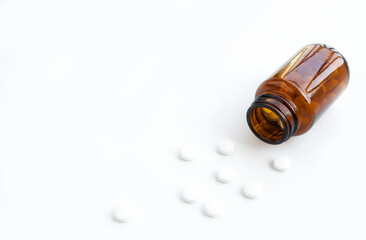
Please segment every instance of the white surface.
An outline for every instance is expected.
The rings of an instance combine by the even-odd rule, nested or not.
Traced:
[[[228,140],[221,140],[218,145],[218,152],[223,155],[230,155],[234,153],[235,149],[235,145],[232,141]]]
[[[276,170],[284,172],[289,170],[291,168],[292,164],[292,162],[290,158],[286,156],[278,156],[280,157],[276,157],[273,161],[273,166]]]
[[[363,125],[366,84],[365,63],[365,1],[288,1],[208,0],[148,1],[74,0],[52,1],[0,0],[0,240],[25,239],[47,240],[70,239],[129,239],[252,239],[308,240],[313,239],[365,239],[366,193],[366,161],[364,155],[366,130]],[[351,81],[345,92],[314,126],[309,132],[278,146],[268,145],[257,139],[247,127],[245,115],[258,85],[304,45],[315,42],[326,43],[336,48],[347,58],[351,71]],[[202,204],[188,205],[179,200],[180,189],[189,184],[197,185],[213,198],[222,198],[227,210],[221,218],[212,220],[202,215]],[[123,200],[133,203],[140,216],[127,224],[117,224],[111,217],[114,206]],[[177,150],[188,142],[198,146],[203,155],[201,159],[187,164],[177,159]],[[241,185],[255,178],[263,185],[266,194],[254,201],[240,195]],[[237,172],[236,182],[228,185],[218,184],[213,177],[216,170],[225,165],[231,165]],[[286,155],[293,160],[293,168],[286,174],[280,174],[270,167],[273,156]],[[228,138],[236,142],[236,153],[231,156],[220,156],[215,149],[218,139]],[[341,194],[344,188],[351,194]]]
[[[243,195],[244,195],[248,198],[253,199],[260,197],[262,194],[262,187],[260,183],[253,181],[251,181],[243,185],[242,191]]]
[[[194,187],[187,187],[183,189],[181,193],[181,198],[184,202],[189,203],[193,203],[197,202],[197,201],[199,197],[199,191]]]
[[[236,173],[234,169],[233,168],[228,166],[224,166],[218,170],[216,174],[216,178],[219,182],[224,183],[229,183],[236,177]]]

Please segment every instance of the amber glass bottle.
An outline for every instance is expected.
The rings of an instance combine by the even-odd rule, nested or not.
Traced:
[[[275,144],[280,144],[287,140],[292,136],[302,134],[308,131],[314,123],[345,89],[349,81],[349,70],[347,62],[343,56],[333,48],[323,44],[312,44],[303,48],[271,77],[260,85],[256,93],[254,101],[248,110],[247,115],[247,119],[249,126],[255,135],[262,140],[268,143]]]

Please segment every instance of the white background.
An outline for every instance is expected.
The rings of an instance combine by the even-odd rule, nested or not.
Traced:
[[[366,1],[266,1],[230,0],[226,1],[198,0],[118,1],[106,0],[20,1],[0,0],[0,240],[32,239],[242,239],[365,239],[366,204],[365,111],[366,76],[365,43]],[[351,73],[350,84],[344,93],[309,132],[277,147],[263,143],[250,132],[245,119],[246,110],[253,100],[256,87],[302,47],[316,42],[330,44],[343,54],[349,62]],[[135,219],[127,224],[115,223],[111,217],[112,210],[121,201],[130,202],[137,211]],[[240,186],[250,180],[260,181],[265,191],[260,199],[250,201],[239,194]],[[209,219],[202,214],[202,205],[210,199],[220,199],[227,209],[220,219]],[[199,186],[203,195],[196,205],[186,205],[179,200],[179,190],[190,184]],[[228,185],[217,183],[213,177],[215,170],[224,165],[232,166],[239,173],[234,182]],[[195,162],[188,163],[177,160],[176,151],[185,144],[192,144],[198,147],[199,156]],[[280,173],[270,167],[271,160],[277,155],[287,155],[293,159],[293,167],[289,173]],[[235,141],[238,150],[228,157],[219,156],[215,151],[216,142],[225,138]]]

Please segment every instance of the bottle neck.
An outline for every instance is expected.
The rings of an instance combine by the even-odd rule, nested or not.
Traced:
[[[256,97],[256,98],[250,107],[247,112],[247,118],[248,124],[253,133],[260,139],[265,142],[272,144],[278,144],[282,143],[286,141],[295,134],[299,128],[299,122],[296,113],[295,108],[289,101],[282,97],[276,95],[270,94],[263,94]]]

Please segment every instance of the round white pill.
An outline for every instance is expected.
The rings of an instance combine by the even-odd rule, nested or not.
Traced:
[[[292,165],[291,160],[289,157],[285,156],[281,156],[276,158],[273,160],[273,166],[276,170],[284,172],[290,169]]]
[[[129,204],[125,203],[122,203],[116,207],[113,214],[114,218],[117,222],[124,223],[130,221],[133,217],[134,213],[132,208]]]
[[[218,170],[216,174],[216,178],[219,182],[224,183],[228,183],[232,181],[235,178],[236,174],[236,173],[234,169],[228,166],[225,166]]]
[[[235,145],[232,141],[228,140],[221,140],[218,145],[217,151],[221,154],[224,155],[230,155],[234,153],[235,149]]]
[[[184,147],[180,150],[178,155],[181,160],[187,161],[191,161],[195,159],[196,157],[196,149],[194,147],[190,146],[186,146]]]
[[[211,201],[207,203],[206,203],[203,208],[203,213],[207,216],[213,218],[219,217],[223,212],[223,204],[222,206],[221,202],[215,201]]]
[[[183,190],[181,193],[181,198],[184,202],[189,203],[195,203],[198,199],[198,190],[194,187],[188,187],[184,189]]]
[[[254,199],[255,198],[259,197],[262,193],[262,186],[257,182],[252,181],[245,184],[242,189],[242,193],[248,198]]]

